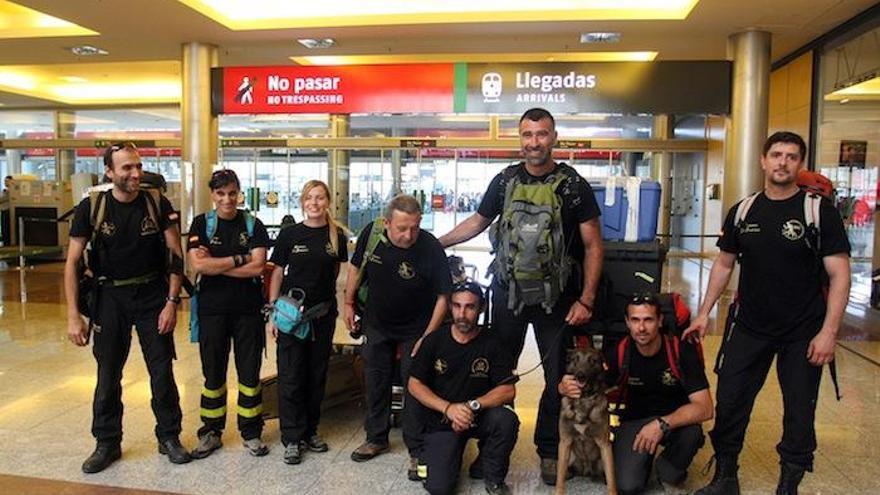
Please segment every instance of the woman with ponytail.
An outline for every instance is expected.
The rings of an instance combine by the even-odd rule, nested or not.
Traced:
[[[347,262],[347,239],[343,231],[344,227],[336,223],[330,211],[331,202],[329,188],[323,181],[311,180],[305,184],[300,198],[303,214],[302,222],[286,228],[280,232],[271,259],[275,265],[269,289],[269,299],[272,304],[281,294],[295,287],[305,292],[304,309],[330,304],[327,313],[311,321],[312,329],[311,335],[304,339],[278,331],[270,319],[266,327],[277,340],[277,353],[279,396],[279,414],[282,443],[285,447],[283,461],[288,464],[300,464],[305,451],[326,453],[328,446],[317,433],[337,313],[336,282],[341,262]]]

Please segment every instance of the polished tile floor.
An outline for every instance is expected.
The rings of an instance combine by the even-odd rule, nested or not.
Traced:
[[[176,467],[156,453],[147,373],[135,338],[124,376],[125,432],[122,460],[100,474],[84,475],[79,466],[94,446],[89,432],[95,365],[89,349],[76,348],[65,339],[65,313],[59,263],[46,263],[27,269],[28,302],[21,305],[18,268],[0,266],[0,446],[0,493],[141,493],[152,492],[217,494],[329,493],[336,494],[423,493],[419,485],[405,479],[406,457],[398,429],[392,432],[392,452],[361,465],[349,461],[350,451],[362,441],[362,405],[355,400],[326,411],[320,431],[331,446],[329,453],[308,455],[300,466],[286,466],[281,459],[277,420],[268,421],[264,437],[274,450],[265,458],[252,458],[242,450],[235,428],[234,416],[229,418],[224,448],[207,459]],[[843,399],[835,402],[827,371],[823,379],[817,416],[819,446],[815,473],[804,478],[801,494],[880,493],[880,424],[876,419],[880,403],[880,332],[875,311],[851,308],[838,357]],[[743,493],[772,493],[777,475],[775,447],[781,432],[781,397],[772,373],[757,403],[741,460],[741,478]],[[539,371],[524,378],[518,387],[517,409],[523,422],[508,481],[515,493],[553,493],[540,482],[531,438],[542,381]],[[187,341],[185,312],[180,313],[177,335],[179,360],[174,364],[184,412],[183,443],[191,448],[195,443],[201,382],[197,348]],[[707,268],[691,261],[673,260],[669,265],[667,286],[681,291],[691,300],[700,297],[700,272]],[[697,456],[686,488],[700,487],[708,478],[700,470],[712,454],[708,443]],[[602,493],[604,487],[581,478],[569,483],[569,493]],[[531,336],[519,367],[524,370],[539,361]],[[459,493],[483,493],[482,483],[465,478],[459,485]],[[263,368],[264,376],[275,373],[274,346],[270,346]],[[717,335],[707,341],[707,361],[711,363],[718,349]],[[466,462],[474,456],[474,446],[468,447]],[[664,493],[657,485],[649,493]],[[229,383],[236,383],[231,370]]]

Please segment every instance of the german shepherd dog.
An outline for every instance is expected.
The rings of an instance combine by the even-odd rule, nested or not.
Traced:
[[[581,389],[581,396],[577,399],[562,396],[559,424],[559,441],[556,489],[556,495],[565,494],[565,479],[570,466],[576,474],[598,479],[604,474],[609,494],[617,494],[614,473],[607,398],[605,392],[603,357],[599,351],[593,348],[568,350],[566,360],[566,373],[574,376]]]

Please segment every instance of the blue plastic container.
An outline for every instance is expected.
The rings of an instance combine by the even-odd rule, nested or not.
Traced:
[[[617,241],[622,241],[626,239],[627,212],[629,208],[629,200],[626,193],[626,189],[620,181],[614,189],[615,199],[613,206],[605,206],[606,190],[606,182],[602,180],[590,180],[590,184],[593,190],[601,212],[602,235],[604,240]],[[640,185],[638,231],[636,240],[641,242],[654,240],[656,235],[660,202],[660,186],[658,182],[650,181],[642,181]]]

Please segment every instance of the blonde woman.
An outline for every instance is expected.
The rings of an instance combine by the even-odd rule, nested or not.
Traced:
[[[285,447],[283,459],[286,464],[300,464],[304,451],[327,452],[328,446],[317,433],[336,318],[338,314],[336,300],[336,280],[341,263],[347,261],[347,242],[343,227],[335,222],[330,212],[330,190],[323,181],[311,180],[305,184],[300,198],[303,214],[302,222],[286,228],[280,232],[270,261],[275,264],[269,291],[269,298],[272,303],[283,293],[294,287],[305,291],[305,308],[329,305],[327,312],[311,322],[311,334],[304,339],[278,330],[271,321],[266,325],[277,341],[279,393],[279,414],[282,442]]]

